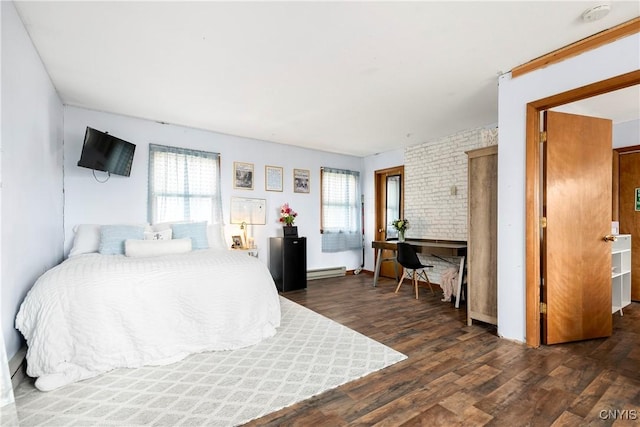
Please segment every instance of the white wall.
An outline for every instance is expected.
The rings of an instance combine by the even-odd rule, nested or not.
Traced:
[[[299,213],[296,222],[300,235],[307,237],[308,269],[338,266],[354,269],[360,265],[361,251],[352,251],[328,254],[321,252],[320,217],[320,167],[325,166],[362,171],[362,158],[335,154],[172,125],[68,106],[64,109],[65,195],[65,254],[70,250],[74,225],[86,223],[106,224],[115,223],[147,222],[148,143],[152,143],[217,152],[221,154],[221,185],[225,225],[229,223],[229,205],[232,196],[267,199],[267,224],[250,226],[249,230],[260,249],[259,258],[266,263],[268,259],[268,238],[283,235],[279,221],[279,206],[286,201]],[[87,125],[136,144],[136,151],[130,178],[113,175],[104,185],[93,179],[92,170],[76,166],[82,149],[84,133]],[[253,163],[255,175],[254,190],[235,190],[232,183],[233,161]],[[268,192],[264,190],[264,165],[284,167],[284,192]],[[293,193],[293,168],[310,170],[310,193]],[[226,225],[226,236],[239,233],[238,225]],[[97,172],[98,178],[103,179],[106,174]]]
[[[640,144],[640,119],[614,124],[613,129],[613,148],[618,148],[631,146]]]
[[[1,114],[2,182],[1,268],[0,283],[1,289],[2,329],[8,357],[13,357],[21,345],[21,335],[14,328],[14,320],[20,303],[39,275],[62,260],[63,252],[62,140],[63,128],[63,110],[61,102],[19,17],[12,2],[2,2],[0,7],[2,11],[1,44],[2,59],[1,94],[2,110]]]
[[[526,104],[536,100],[635,70],[640,67],[640,34],[635,34],[601,47],[513,79],[509,72],[499,78],[499,120],[500,138],[498,162],[498,333],[503,337],[519,341],[526,341],[525,302],[525,214],[527,207],[525,203],[525,140]]]

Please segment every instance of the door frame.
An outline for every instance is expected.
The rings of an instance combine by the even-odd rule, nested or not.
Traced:
[[[624,155],[626,153],[630,153],[640,152],[640,145],[631,146],[618,148],[613,149],[613,185],[612,214],[613,220],[619,220],[619,169],[620,155]]]
[[[539,347],[541,342],[540,325],[540,289],[541,277],[540,216],[541,208],[540,193],[541,189],[540,152],[540,112],[551,108],[640,84],[640,69],[631,72],[554,95],[528,103],[526,107],[526,142],[525,151],[526,161],[525,194],[526,198],[525,239],[525,278],[526,344],[531,347]]]
[[[386,199],[386,177],[390,175],[401,175],[400,213],[401,219],[404,215],[404,192],[405,188],[404,165],[401,165],[378,170],[374,171],[374,189],[375,193],[374,208],[375,212],[374,223],[374,240],[384,240],[386,236],[386,232],[380,232],[381,216],[386,215],[386,205],[383,206],[383,203]],[[379,252],[374,250],[374,263],[377,263],[377,253]],[[386,258],[383,250],[383,259]],[[385,231],[388,224],[385,224]]]

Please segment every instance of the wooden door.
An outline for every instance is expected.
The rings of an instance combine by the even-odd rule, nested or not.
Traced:
[[[404,199],[404,166],[400,166],[375,171],[375,208],[376,216],[375,221],[376,227],[374,235],[376,240],[384,241],[394,237],[389,229],[391,221],[403,217],[404,213],[403,205]],[[386,277],[395,278],[396,268],[393,261],[383,261],[380,270],[380,275]],[[400,188],[399,195],[394,192],[392,197],[389,193],[387,182],[399,182]],[[392,251],[382,250],[382,259],[391,259],[394,255]],[[389,218],[394,210],[390,207],[398,204],[397,214],[398,218]],[[388,198],[398,196],[398,200],[390,201]]]
[[[632,234],[632,251],[631,298],[635,301],[640,301],[640,210],[636,210],[636,191],[640,191],[640,172],[640,146],[637,152],[620,152],[618,165],[619,171],[619,212],[620,234]]]
[[[543,145],[543,215],[546,219],[546,226],[542,233],[542,271],[543,283],[541,297],[547,311],[541,315],[543,343],[552,344],[610,336],[612,332],[611,299],[611,244],[602,239],[611,232],[612,124],[610,120],[553,112],[545,112],[544,121],[546,141]]]

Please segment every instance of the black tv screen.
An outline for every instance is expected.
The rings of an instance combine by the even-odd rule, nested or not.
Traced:
[[[129,177],[135,150],[135,145],[106,133],[87,127],[81,157],[77,165],[79,166]]]

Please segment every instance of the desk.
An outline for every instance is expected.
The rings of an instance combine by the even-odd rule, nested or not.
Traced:
[[[458,282],[456,292],[456,298],[455,307],[459,308],[461,288],[463,278],[466,254],[467,254],[467,246],[466,242],[458,241],[434,240],[407,240],[406,242],[415,247],[417,252],[431,256],[439,257],[452,256],[461,257],[458,272]],[[377,251],[373,286],[377,286],[382,258],[382,250],[386,249],[397,252],[397,241],[392,240],[390,241],[372,241],[372,248]],[[394,266],[396,269],[396,278],[397,276],[397,262],[394,256]]]

